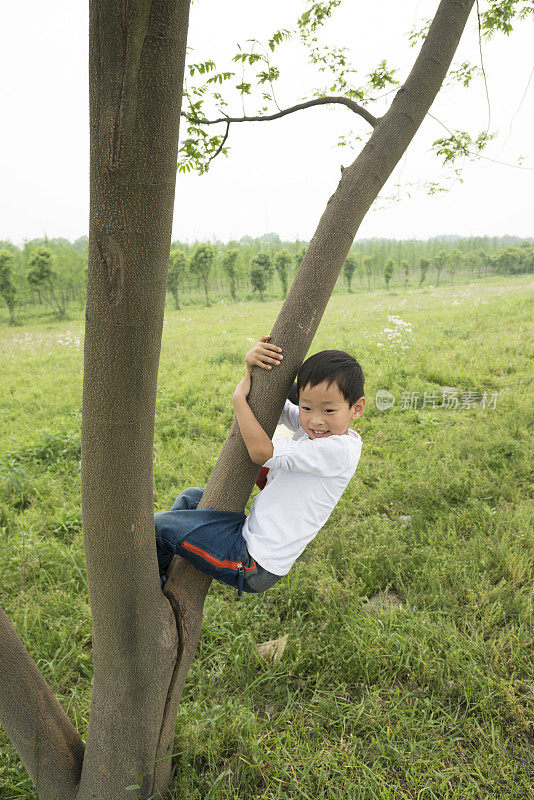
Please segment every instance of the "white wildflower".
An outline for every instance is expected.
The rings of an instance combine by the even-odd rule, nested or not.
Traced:
[[[402,351],[409,349],[412,341],[412,324],[403,320],[398,315],[387,315],[388,323],[381,332],[380,337],[385,338],[385,342],[381,341],[377,342],[378,346],[386,348],[394,358],[398,357]]]

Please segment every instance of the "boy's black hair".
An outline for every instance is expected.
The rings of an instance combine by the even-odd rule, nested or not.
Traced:
[[[334,382],[351,407],[360,397],[364,396],[364,376],[362,368],[356,359],[345,351],[335,350],[325,350],[311,356],[303,363],[298,372],[296,386],[298,399],[301,388],[308,386],[312,388],[326,380],[328,387]]]

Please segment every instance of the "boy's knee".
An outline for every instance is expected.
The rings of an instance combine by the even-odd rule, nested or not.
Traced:
[[[253,579],[249,578],[247,581],[247,586],[249,591],[253,593],[264,593],[270,587],[258,585],[254,583]]]
[[[204,489],[197,487],[188,487],[183,494],[184,499],[186,508],[190,510],[196,510],[204,492]]]
[[[250,590],[255,593],[263,593],[269,589],[282,578],[281,576],[277,576],[264,570],[257,574],[253,574],[247,577],[247,583]]]
[[[183,490],[174,502],[170,510],[172,511],[179,510],[195,510],[204,492],[204,489],[199,487],[188,487],[187,489]]]

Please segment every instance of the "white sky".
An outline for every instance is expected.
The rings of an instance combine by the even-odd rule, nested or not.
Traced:
[[[88,4],[73,0],[31,1],[3,4],[0,17],[3,40],[0,50],[3,122],[0,128],[0,237],[16,243],[39,236],[75,238],[88,232]],[[337,138],[351,128],[365,134],[367,124],[343,107],[310,109],[274,122],[232,126],[229,159],[218,158],[207,175],[178,175],[172,239],[188,240],[217,238],[224,240],[274,231],[284,239],[310,238],[340,175],[340,164],[348,164],[356,154],[334,148]],[[532,23],[521,23],[513,34],[482,42],[491,103],[491,130],[499,132],[484,155],[513,164],[521,154],[530,170],[502,166],[486,160],[464,165],[463,181],[449,192],[432,196],[409,188],[398,203],[377,201],[360,227],[358,237],[424,238],[440,234],[533,236],[532,211],[534,164],[531,133],[534,126],[534,76],[526,88],[532,73]],[[408,45],[406,34],[421,20],[433,16],[438,0],[378,0],[374,3],[346,0],[328,27],[328,41],[347,46],[362,78],[384,58],[399,70],[397,76],[404,81],[417,52]],[[303,0],[270,0],[269,4],[241,0],[198,0],[192,7],[189,41],[195,61],[213,58],[219,68],[235,69],[228,58],[235,52],[234,43],[253,37],[263,40],[280,27],[291,27],[304,6]],[[478,77],[467,91],[457,86],[442,90],[431,112],[449,126],[477,134],[487,126],[487,106],[483,82]],[[395,183],[409,184],[444,176],[438,159],[429,152],[431,142],[445,133],[438,123],[428,117],[382,193],[389,196]],[[298,45],[277,50],[272,60],[283,68],[277,92],[281,107],[311,95],[310,70]],[[472,14],[454,62],[479,61],[476,16]],[[370,108],[378,115],[384,114],[389,97]]]

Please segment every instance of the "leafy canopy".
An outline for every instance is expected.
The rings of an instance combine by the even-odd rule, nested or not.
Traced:
[[[318,2],[307,0],[304,9],[291,29],[277,29],[264,43],[253,37],[238,45],[227,69],[219,70],[212,58],[187,64],[182,115],[187,119],[187,132],[180,144],[178,169],[181,173],[195,170],[200,174],[208,171],[214,158],[221,154],[227,156],[229,151],[228,139],[231,125],[253,119],[260,121],[296,110],[295,106],[281,110],[276,94],[276,87],[283,77],[276,61],[280,48],[301,44],[307,61],[316,68],[318,85],[308,91],[309,100],[329,98],[356,102],[365,110],[377,99],[377,93],[390,94],[399,83],[396,68],[389,66],[385,58],[363,76],[352,64],[348,48],[333,46],[325,41],[323,30],[343,0],[325,0]],[[432,147],[444,166],[453,170],[452,180],[460,179],[459,160],[480,157],[495,134],[488,129],[475,134],[462,130],[447,129],[447,135],[434,140]],[[534,15],[534,0],[480,0],[477,5],[480,39],[489,38],[499,32],[508,36],[515,22],[524,20]],[[474,78],[486,77],[478,65],[465,61],[451,66],[447,81],[467,88]],[[408,34],[411,46],[420,45],[433,21],[426,19]],[[338,137],[338,146],[353,148],[364,138],[360,129]],[[424,187],[429,194],[446,190],[447,186],[435,181],[424,181]]]

